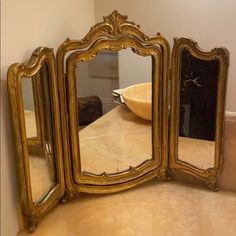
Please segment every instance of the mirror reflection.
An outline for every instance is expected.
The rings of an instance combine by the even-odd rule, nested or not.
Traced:
[[[152,158],[152,141],[151,110],[151,99],[152,65],[151,56],[143,57],[133,53],[131,49],[127,49],[116,52],[105,50],[100,52],[94,59],[88,62],[78,62],[76,68],[77,97],[79,136],[79,145],[81,165],[81,171],[97,174],[106,173],[108,174],[120,172],[127,170],[131,167],[135,167]],[[142,117],[139,110],[148,114],[148,118]],[[138,87],[132,85],[139,85]]]
[[[190,164],[202,169],[206,169],[214,166],[215,142],[216,111],[217,87],[218,82],[219,64],[218,60],[205,61],[207,60],[201,60],[195,57],[185,48],[182,53],[181,65],[180,96],[179,119],[178,155],[178,158]]]
[[[29,162],[32,197],[34,202],[39,202],[56,183],[55,168],[54,152],[53,148],[52,127],[51,100],[49,96],[49,77],[47,65],[45,63],[37,74],[31,77],[22,79],[22,95],[23,99],[24,115],[27,142],[28,150],[27,148]]]
[[[37,139],[37,137],[39,134],[37,129],[35,111],[35,106],[34,101],[32,80],[29,78],[22,80],[22,89],[24,92],[22,93],[23,97],[24,107],[24,113],[27,126],[26,127],[26,136],[29,141],[35,139]]]

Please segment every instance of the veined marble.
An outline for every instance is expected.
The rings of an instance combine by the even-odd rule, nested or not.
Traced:
[[[118,106],[80,131],[79,130],[81,164],[82,170],[93,173],[98,174],[105,172],[110,173],[127,170],[130,166],[134,167],[147,160],[152,158],[152,139],[151,122],[140,118],[135,115],[126,108],[121,106]]]
[[[178,159],[182,160],[195,166],[202,169],[207,169],[213,167],[214,167],[214,162],[215,146],[215,142],[206,140],[190,138],[186,137],[178,137]]]
[[[33,235],[36,236],[109,236],[177,236],[236,236],[236,194],[222,191],[216,193],[208,190],[172,182],[162,182],[152,181],[138,187],[125,191],[114,194],[100,195],[93,195],[83,194],[77,199],[64,205],[60,205],[48,214],[39,224]],[[17,236],[32,235],[22,230]]]

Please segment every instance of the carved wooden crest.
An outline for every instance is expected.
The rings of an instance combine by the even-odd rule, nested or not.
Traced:
[[[96,24],[95,26],[91,27],[90,31],[89,33],[94,31],[95,30],[102,30],[104,33],[105,31],[108,33],[115,36],[121,33],[122,31],[122,27],[125,26],[132,26],[139,29],[140,27],[139,25],[135,25],[135,23],[133,22],[127,21],[128,17],[126,15],[122,15],[115,10],[110,15],[103,17],[103,20],[105,21]]]

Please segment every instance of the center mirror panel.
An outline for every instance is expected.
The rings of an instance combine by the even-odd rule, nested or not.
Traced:
[[[71,54],[66,61],[67,75],[67,92],[70,96],[68,102],[68,109],[69,131],[71,146],[72,166],[74,182],[78,184],[103,185],[119,184],[136,179],[134,186],[151,178],[165,176],[166,162],[161,160],[161,133],[162,75],[162,52],[159,46],[153,45],[144,46],[136,38],[125,38],[121,40],[107,40],[99,39],[86,50],[77,51]],[[142,175],[144,180],[138,180]]]
[[[105,50],[99,52],[93,60],[86,62],[78,62],[76,65],[76,79],[79,140],[79,144],[81,168],[81,172],[85,172],[98,175],[105,173],[110,174],[120,173],[139,166],[146,161],[152,159],[152,126],[151,122],[152,74],[152,60],[151,56],[143,57],[133,53],[131,49],[127,49],[116,52]],[[138,114],[140,109],[144,114]]]

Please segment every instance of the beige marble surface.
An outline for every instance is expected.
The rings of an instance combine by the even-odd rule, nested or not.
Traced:
[[[82,164],[82,169],[94,173],[99,173],[104,172],[110,173],[127,169],[130,166],[136,166],[146,159],[151,158],[151,131],[150,122],[140,119],[127,109],[123,107],[119,106],[97,121],[80,131],[81,140]],[[236,120],[232,118],[226,119],[224,149],[224,168],[220,180],[221,188],[236,191],[235,163],[236,143]],[[191,139],[181,137],[179,149],[180,159],[184,160],[187,162],[192,163],[201,168],[207,168],[213,165],[214,157],[212,156],[214,147],[214,142]],[[33,156],[30,159],[30,171],[31,175],[34,201],[38,200],[42,195],[50,186],[52,182],[50,176],[46,159],[42,156]],[[32,120],[32,112],[27,112],[27,120]]]
[[[213,141],[204,140],[191,138],[183,137],[178,137],[178,159],[182,160],[195,166],[202,169],[207,169],[211,167],[214,167],[214,164],[215,142]]]
[[[236,194],[223,191],[217,193],[211,192],[205,188],[199,188],[195,186],[182,185],[177,182],[160,182],[152,181],[132,189],[115,194],[99,195],[91,195],[81,194],[80,198],[73,201],[67,204],[59,206],[49,213],[45,218],[41,220],[38,227],[33,235],[47,236],[73,236],[77,235],[88,236],[102,236],[106,235],[123,236],[141,236],[145,235],[150,236],[193,236],[197,235],[206,236],[210,235],[217,236],[225,235],[232,236],[236,236]],[[235,182],[234,156],[235,144],[235,121],[231,121],[226,124],[225,153],[225,164],[223,176],[221,180],[224,184],[232,187]],[[21,236],[32,235],[22,230],[18,235]]]
[[[83,194],[77,199],[64,205],[60,205],[48,214],[39,224],[33,235],[36,236],[133,236],[221,236],[236,236],[236,194],[221,191],[217,193],[204,189],[193,187],[172,182],[169,183],[152,181],[132,189],[115,194],[103,195],[87,195]],[[26,232],[20,232],[17,236],[22,236],[31,235]]]
[[[127,170],[130,166],[134,167],[147,160],[152,158],[151,122],[140,118],[135,115],[126,108],[122,106],[118,106],[83,129],[79,132],[80,144],[81,162],[82,170],[93,173],[98,174],[105,172],[108,173],[115,173],[120,171]]]

